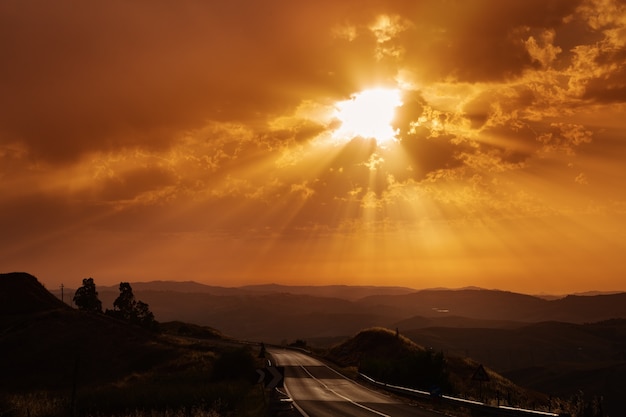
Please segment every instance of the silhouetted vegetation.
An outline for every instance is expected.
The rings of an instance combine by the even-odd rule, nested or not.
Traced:
[[[217,330],[207,326],[201,326],[189,323],[186,323],[178,321],[170,321],[172,322],[159,323],[159,330],[164,333],[189,337],[200,339],[219,339],[224,336]]]
[[[411,388],[428,390],[435,386],[447,392],[452,390],[448,377],[445,359],[443,353],[427,350],[401,335],[396,331],[380,328],[375,328],[362,331],[351,340],[331,350],[333,356],[341,362],[356,364],[360,372],[379,381]]]
[[[207,345],[201,349],[188,350],[181,346],[177,357],[158,365],[144,372],[134,372],[114,382],[78,387],[76,400],[72,410],[69,392],[55,389],[12,393],[0,397],[0,416],[23,417],[64,417],[72,415],[79,417],[95,416],[100,417],[184,417],[210,417],[237,416],[261,417],[266,415],[263,393],[243,378],[235,379],[228,377],[218,381],[213,378],[213,367],[219,363],[229,366],[238,366],[233,360],[238,360],[245,356],[236,354],[229,350],[222,353]]]
[[[100,313],[102,312],[102,304],[98,297],[98,293],[96,290],[96,286],[93,278],[85,278],[81,287],[77,289],[73,298],[73,302],[80,310],[84,311]]]
[[[361,361],[359,371],[379,381],[410,388],[415,388],[424,390],[428,390],[435,386],[450,393],[451,388],[448,378],[445,359],[441,352],[433,352],[428,350],[408,353],[404,356],[398,357],[383,358],[379,357],[364,357]]]
[[[253,383],[256,379],[255,364],[255,359],[248,347],[239,347],[225,350],[218,356],[213,365],[213,370],[211,375],[211,379],[216,382],[227,381],[245,381]]]
[[[155,330],[158,326],[153,314],[149,309],[149,305],[141,301],[136,300],[131,286],[128,282],[121,282],[119,286],[120,295],[116,299],[113,304],[113,310],[107,309],[106,314],[111,316],[145,328]]]
[[[305,340],[301,339],[296,339],[295,341],[289,344],[289,346],[298,348],[305,349],[307,348],[307,343]]]

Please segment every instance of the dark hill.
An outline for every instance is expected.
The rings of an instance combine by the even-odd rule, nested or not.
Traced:
[[[410,339],[425,346],[459,355],[468,356],[480,361],[501,372],[507,371],[560,361],[579,362],[591,362],[601,360],[613,360],[621,355],[616,342],[608,337],[608,332],[593,331],[595,327],[570,323],[548,322],[529,324],[515,328],[488,328],[484,327],[468,328],[435,327],[407,330],[402,332]]]
[[[344,366],[357,366],[364,357],[371,357],[392,358],[403,357],[418,351],[424,351],[425,349],[404,336],[397,335],[390,330],[383,328],[371,328],[360,332],[353,337],[331,348],[328,355],[330,359]]]
[[[460,328],[517,328],[525,325],[528,323],[499,320],[476,319],[459,316],[441,314],[439,317],[431,317],[415,316],[395,323],[393,327],[396,328],[413,330],[433,327]]]
[[[561,299],[549,302],[550,307],[543,316],[543,320],[564,321],[577,323],[594,322],[606,320],[614,318],[626,318],[626,293],[617,293],[613,294],[604,294],[592,296],[569,295]]]
[[[77,380],[81,387],[94,383],[115,380],[123,375],[147,369],[173,355],[172,349],[155,343],[155,336],[151,333],[101,314],[91,314],[72,309],[53,296],[32,275],[16,273],[0,275],[0,345],[3,353],[0,357],[0,367],[2,374],[0,381],[0,392],[40,389],[68,389]]]
[[[65,304],[45,289],[45,287],[33,276],[27,273],[19,272],[0,274],[0,314],[10,314],[29,313],[68,308]]]
[[[248,293],[245,289],[229,287],[213,286],[203,284],[192,281],[152,281],[148,282],[132,282],[131,286],[135,292],[143,292],[150,291],[165,292],[167,291],[185,293],[201,293],[210,294],[218,296],[231,296],[244,295]],[[118,292],[119,286],[116,285],[112,286],[97,287],[103,291]]]
[[[371,328],[360,332],[352,338],[330,349],[328,358],[343,366],[356,366],[361,373],[378,381],[410,388],[426,390],[433,386],[441,387],[446,393],[451,393],[454,389],[449,379],[443,354],[429,351],[396,332],[383,328]]]
[[[461,316],[479,319],[493,319],[519,321],[531,321],[536,312],[545,310],[550,302],[539,298],[522,294],[503,291],[472,289],[464,289],[462,290],[426,290],[404,295],[388,296],[375,296],[367,297],[359,301],[359,304],[366,308],[374,308],[381,305],[394,306],[400,312],[408,317],[419,315],[427,317],[438,317],[444,315],[450,315]]]
[[[461,316],[475,319],[512,321],[525,322],[558,321],[577,323],[593,322],[615,318],[626,318],[626,293],[622,293],[592,296],[569,296],[556,300],[546,300],[538,297],[504,291],[465,289],[463,290],[426,290],[403,295],[386,295],[366,297],[357,302],[362,308],[371,309],[389,308],[393,307],[395,312],[406,317],[418,316],[429,317],[441,317],[445,315]]]
[[[556,322],[533,323],[509,328],[459,328],[441,327],[419,328],[403,331],[404,335],[417,343],[443,351],[448,355],[466,356],[478,361],[504,375],[519,385],[564,398],[568,398],[580,392],[589,400],[596,396],[604,398],[603,406],[608,415],[617,415],[626,408],[623,392],[624,381],[626,377],[626,319],[612,319],[600,322],[583,324]]]
[[[522,388],[488,368],[484,368],[489,377],[489,381],[480,387],[472,378],[480,364],[470,359],[445,355],[441,352],[426,349],[405,337],[385,328],[372,328],[360,332],[353,337],[331,348],[326,356],[338,365],[358,367],[359,371],[378,381],[427,391],[433,386],[439,386],[445,394],[461,395],[467,398],[477,399],[484,396],[494,398],[500,393],[507,393],[508,403],[526,406],[532,403],[536,405],[541,404],[545,407],[548,402],[548,396]]]
[[[310,295],[320,297],[339,298],[352,301],[369,296],[376,295],[400,295],[415,292],[415,289],[403,287],[373,286],[332,285],[312,286],[291,286],[275,284],[267,284],[263,285],[249,285],[240,288],[243,290],[261,293],[285,293],[306,295]]]

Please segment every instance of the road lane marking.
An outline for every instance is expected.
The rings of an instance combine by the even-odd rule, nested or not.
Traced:
[[[288,396],[292,399],[292,403],[294,406],[300,413],[303,417],[310,417],[297,403],[291,394],[286,383],[285,384],[283,388],[284,388]]]
[[[327,390],[331,392],[338,397],[343,399],[349,402],[354,405],[373,413],[378,415],[382,417],[392,417],[388,415],[366,406],[354,401],[353,400],[338,393],[329,387],[323,382],[319,379],[315,377],[302,365],[300,366],[308,375],[322,386]]]

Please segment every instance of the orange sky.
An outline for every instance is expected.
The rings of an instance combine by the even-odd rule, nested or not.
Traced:
[[[84,277],[93,277],[99,286],[125,281],[192,280],[213,285],[237,286],[251,283],[397,285],[415,288],[477,286],[525,292],[559,293],[590,290],[626,290],[626,4],[618,0],[328,1],[109,1],[99,2],[4,0],[0,8],[0,272],[25,271],[34,274],[48,287],[78,287]],[[367,137],[346,137],[347,122],[338,117],[339,103],[355,99],[361,91],[379,88],[398,91],[402,99],[391,125],[396,138],[382,143]]]

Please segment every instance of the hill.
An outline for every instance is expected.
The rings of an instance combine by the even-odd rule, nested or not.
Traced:
[[[357,367],[360,372],[377,381],[405,387],[419,389],[427,392],[437,387],[445,394],[477,399],[490,400],[504,394],[509,404],[514,404],[518,406],[543,405],[545,409],[549,408],[550,396],[520,387],[491,369],[484,368],[490,380],[480,385],[472,379],[480,364],[467,358],[445,355],[417,344],[408,338],[388,329],[382,328],[374,328],[361,331],[353,337],[328,349],[327,358],[343,367]]]
[[[359,366],[363,359],[370,357],[391,358],[408,356],[417,352],[424,352],[425,349],[403,336],[396,334],[390,330],[383,328],[370,328],[359,332],[354,336],[339,344],[331,348],[328,353],[328,358],[344,366]]]
[[[63,309],[67,307],[56,297],[46,290],[44,286],[33,276],[29,274],[21,272],[0,274],[0,315],[28,313],[58,309]]]
[[[6,353],[0,356],[0,367],[3,371],[3,376],[0,380],[0,389],[30,389],[50,387],[68,388],[73,384],[78,372],[82,382],[97,382],[114,379],[131,372],[144,370],[173,355],[172,349],[154,344],[154,336],[140,328],[132,327],[103,315],[82,313],[67,306],[47,291],[34,276],[23,273],[0,274],[0,297],[2,301],[0,313],[0,344]]]
[[[376,295],[399,295],[408,294],[416,291],[415,289],[404,287],[374,286],[333,285],[313,286],[290,286],[275,284],[266,284],[262,285],[250,285],[241,287],[242,290],[257,292],[266,294],[271,293],[285,293],[316,296],[316,297],[322,297],[338,298],[353,301],[369,296]]]
[[[601,322],[582,324],[555,322],[523,324],[507,328],[480,327],[470,328],[436,327],[419,328],[403,331],[404,335],[413,341],[443,352],[451,356],[470,357],[486,365],[520,385],[564,398],[583,393],[587,401],[602,397],[604,409],[609,415],[616,415],[626,407],[626,403],[621,392],[626,375],[624,364],[626,357],[626,319],[613,319]]]
[[[406,317],[415,316],[434,317],[448,315],[460,316],[477,319],[493,320],[496,316],[499,320],[525,322],[558,321],[580,323],[604,320],[620,317],[626,318],[626,293],[607,294],[591,296],[577,296],[571,295],[560,299],[550,300],[528,295],[496,290],[465,289],[467,290],[426,290],[403,295],[392,296],[384,295],[367,297],[357,302],[363,308],[393,307],[397,313]]]
[[[61,302],[51,294],[32,275],[21,273],[0,274],[0,297],[2,308],[0,312],[0,370],[0,415],[18,417],[58,417],[72,415],[163,415],[164,410],[173,415],[182,415],[193,409],[200,415],[232,415],[235,409],[251,417],[265,415],[263,398],[250,379],[255,376],[255,354],[248,348],[223,339],[220,333],[210,328],[177,322],[162,324],[162,333],[154,333],[103,314],[76,310]]]

